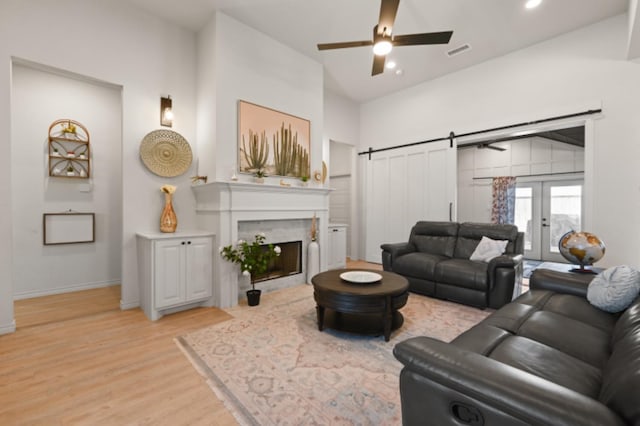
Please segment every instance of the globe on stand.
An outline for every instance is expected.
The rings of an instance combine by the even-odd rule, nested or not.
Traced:
[[[561,255],[569,262],[580,266],[580,268],[574,268],[570,272],[588,273],[595,274],[593,270],[585,268],[600,260],[605,255],[605,244],[596,236],[588,232],[581,232],[569,231],[560,238],[558,246]]]

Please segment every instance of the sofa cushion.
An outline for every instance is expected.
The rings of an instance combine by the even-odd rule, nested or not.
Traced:
[[[436,282],[454,284],[459,287],[484,291],[488,288],[488,273],[487,275],[488,264],[481,262],[473,262],[466,259],[450,259],[440,261],[435,267],[434,275]]]
[[[489,356],[491,358],[573,390],[596,400],[599,394],[602,381],[602,374],[600,369],[571,356],[559,350],[530,339],[519,336],[513,336],[502,341]]]
[[[553,312],[578,321],[588,324],[605,332],[610,335],[616,325],[617,316],[609,314],[594,307],[583,297],[567,294],[555,293],[551,293],[551,297],[544,303],[544,311]]]
[[[526,293],[498,310],[481,322],[456,338],[451,343],[458,347],[481,354],[594,398],[598,398],[603,380],[603,370],[610,357],[610,336],[619,326],[615,316],[601,311],[589,304],[584,297],[554,293],[550,291],[534,290]],[[629,318],[626,323],[640,325]],[[640,317],[640,300],[637,307]]]
[[[620,312],[627,308],[639,294],[640,290],[640,272],[626,265],[622,265],[606,269],[595,277],[589,284],[587,294],[587,298],[591,304],[607,312],[615,313]]]
[[[393,272],[406,276],[419,278],[432,281],[435,276],[435,268],[438,263],[447,258],[446,256],[421,252],[413,252],[397,257],[393,264]]]
[[[458,231],[458,223],[452,222],[440,222],[420,221],[413,226],[409,240],[410,243],[415,247],[416,251],[449,257],[453,257]]]
[[[610,355],[609,346],[610,334],[598,328],[553,312],[545,311],[539,311],[532,314],[520,328],[516,334],[549,346],[600,369],[604,367]]]
[[[469,259],[484,235],[492,240],[505,240],[509,241],[505,250],[505,253],[513,254],[515,250],[515,244],[518,234],[518,229],[515,225],[501,224],[483,224],[466,222],[459,225],[458,233],[458,237],[453,255],[454,258]]]
[[[476,247],[474,251],[470,257],[470,260],[475,261],[489,262],[490,260],[503,254],[509,241],[505,240],[493,240],[485,236],[483,236],[480,242]]]

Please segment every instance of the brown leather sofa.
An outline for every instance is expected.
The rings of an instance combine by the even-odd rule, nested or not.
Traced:
[[[592,277],[537,269],[532,275],[530,282],[531,290],[495,312],[477,325],[448,343],[425,337],[415,337],[395,345],[394,354],[404,365],[400,375],[403,425],[492,425],[640,425],[640,296],[623,313],[611,314],[593,307],[586,299],[587,285]]]
[[[513,225],[420,221],[413,226],[408,242],[381,245],[383,270],[403,275],[409,282],[409,291],[482,308],[498,308],[511,301],[514,295],[519,295],[522,281],[524,242],[524,234]],[[508,240],[504,255],[496,257],[488,263],[469,260],[483,236],[496,240]]]

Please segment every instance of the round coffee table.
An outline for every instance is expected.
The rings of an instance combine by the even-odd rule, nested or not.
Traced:
[[[403,316],[398,310],[406,304],[408,297],[408,281],[403,277],[395,273],[375,270],[355,269],[338,269],[320,273],[312,277],[317,314],[318,328],[321,332],[324,327],[363,334],[384,334],[385,341],[389,341],[391,331],[400,327],[403,322]],[[343,280],[339,275],[351,271],[365,271],[377,273],[383,277],[380,281],[372,283],[354,283]]]

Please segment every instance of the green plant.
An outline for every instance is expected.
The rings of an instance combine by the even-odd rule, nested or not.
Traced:
[[[290,123],[287,129],[283,122],[279,131],[273,136],[274,150],[274,161],[277,175],[285,176],[292,172],[296,164],[298,152],[297,147],[297,132],[293,135]]]
[[[260,136],[260,142],[258,142],[258,134],[253,132],[252,130],[249,130],[249,149],[245,145],[244,135],[242,136],[243,144],[241,151],[244,155],[249,170],[254,169],[262,169],[266,164],[269,154],[269,147],[265,131],[264,130]]]
[[[230,245],[220,248],[220,254],[224,259],[233,263],[239,264],[243,275],[247,276],[251,276],[252,289],[255,289],[255,280],[261,275],[267,272],[270,262],[279,256],[281,250],[279,246],[275,246],[271,244],[265,245],[264,242],[266,238],[264,234],[260,233],[255,235],[254,241],[250,243],[240,239],[235,245]]]
[[[254,176],[257,178],[263,178],[267,176],[265,171],[262,169],[258,169],[255,173],[254,171]]]
[[[309,180],[309,176],[304,175],[300,177],[300,180],[303,182],[307,182]]]

